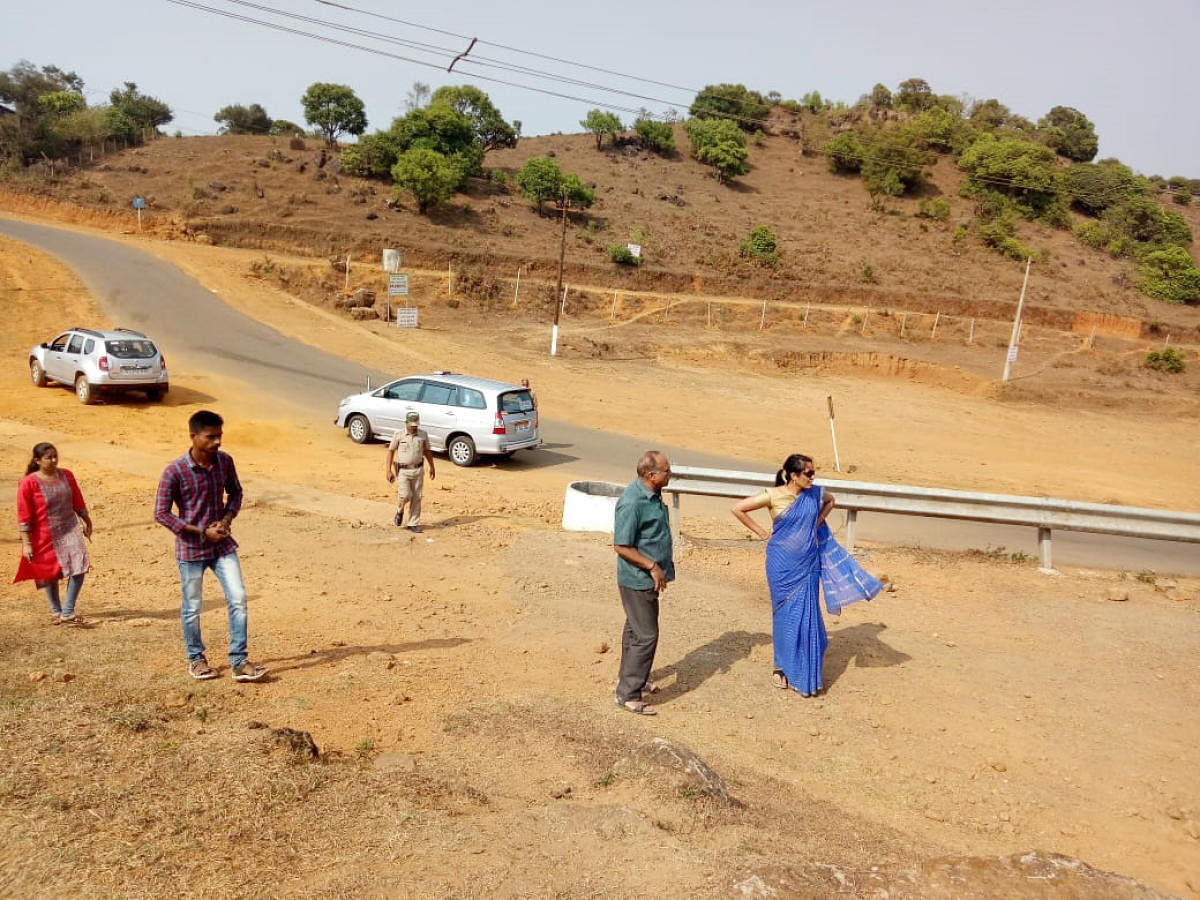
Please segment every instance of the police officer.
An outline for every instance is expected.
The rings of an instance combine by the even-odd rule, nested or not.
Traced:
[[[397,482],[397,502],[398,508],[393,521],[396,526],[403,525],[405,505],[409,505],[408,530],[421,533],[420,517],[424,475],[424,463],[428,463],[430,480],[435,479],[435,467],[427,433],[419,427],[419,413],[412,411],[406,414],[405,430],[396,434],[389,443],[386,465],[386,475],[388,482]]]

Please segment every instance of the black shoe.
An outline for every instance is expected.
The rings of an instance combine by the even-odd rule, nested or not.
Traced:
[[[422,532],[422,526],[418,525],[408,525],[408,530],[415,533],[419,533]]]
[[[394,525],[398,527],[402,526],[402,514],[398,511],[394,516],[393,521]]]

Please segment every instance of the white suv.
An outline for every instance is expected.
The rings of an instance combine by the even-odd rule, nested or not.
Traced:
[[[376,436],[387,439],[404,429],[406,414],[413,410],[420,415],[421,428],[428,433],[431,449],[446,452],[451,461],[460,466],[471,466],[480,454],[511,456],[516,450],[536,447],[540,444],[538,414],[534,397],[527,387],[476,377],[437,371],[429,374],[406,377],[388,383],[377,389],[347,397],[339,403],[335,424],[346,428],[351,439],[361,445]]]
[[[39,344],[29,351],[28,361],[32,383],[39,388],[51,381],[72,386],[80,403],[92,404],[101,390],[113,392],[134,390],[145,393],[151,401],[159,401],[169,390],[168,372],[164,358],[154,343],[144,334],[128,329],[102,330],[74,327],[60,334],[51,341]]]

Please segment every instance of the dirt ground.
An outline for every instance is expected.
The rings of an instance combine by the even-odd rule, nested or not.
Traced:
[[[828,895],[889,889],[892,895],[1135,896],[1138,888],[1116,881],[1081,891],[1080,873],[1010,878],[1013,856],[1032,849],[1068,855],[1174,894],[1200,897],[1200,782],[1197,737],[1200,584],[1148,574],[1072,569],[1050,579],[1024,559],[996,550],[957,554],[868,546],[859,558],[897,588],[831,621],[825,695],[809,701],[770,688],[770,620],[759,544],[743,539],[731,518],[691,523],[663,609],[657,719],[633,718],[612,706],[621,618],[605,539],[558,530],[563,480],[551,467],[520,472],[439,464],[421,536],[394,529],[380,446],[356,447],[327,422],[262,398],[251,387],[172,360],[172,392],[162,406],[134,400],[82,408],[67,389],[33,389],[24,368],[24,349],[70,322],[102,322],[96,303],[62,265],[17,243],[0,239],[0,298],[8,326],[0,337],[0,478],[10,496],[34,442],[50,439],[79,479],[95,518],[94,565],[79,606],[92,628],[49,628],[43,600],[26,584],[0,592],[0,892],[53,897],[68,893],[332,896]],[[503,364],[490,352],[514,327],[431,306],[428,327],[404,336],[302,303],[247,276],[251,252],[146,242],[248,312],[328,349],[398,371],[454,357],[456,369],[512,377],[514,364],[533,379],[544,416],[772,461],[825,433],[824,396],[838,395],[840,437],[859,478],[1200,509],[1194,406],[1165,415],[1151,402],[1082,410],[997,397],[874,371],[798,377],[738,359],[549,359],[517,341]],[[273,669],[267,684],[195,683],[185,676],[170,536],[150,520],[154,486],[163,465],[186,448],[186,416],[205,405],[223,412],[248,499],[235,527],[251,596],[251,656]],[[657,736],[692,749],[720,775],[733,799],[648,757],[646,743]],[[224,615],[218,598],[202,617],[213,663],[222,658]],[[282,727],[310,733],[323,758],[317,763],[278,743]],[[645,405],[663,389],[706,402]],[[16,531],[0,539],[16,565]]]

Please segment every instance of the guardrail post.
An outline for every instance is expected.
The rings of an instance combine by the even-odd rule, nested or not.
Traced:
[[[845,550],[850,551],[854,550],[855,534],[855,530],[857,510],[853,509],[846,509],[846,515],[845,538]]]
[[[1038,538],[1041,566],[1043,570],[1052,570],[1051,528],[1040,526],[1038,528]]]
[[[671,512],[669,515],[673,542],[677,543],[680,537],[681,531],[680,493],[676,492],[672,492],[671,497]]]

